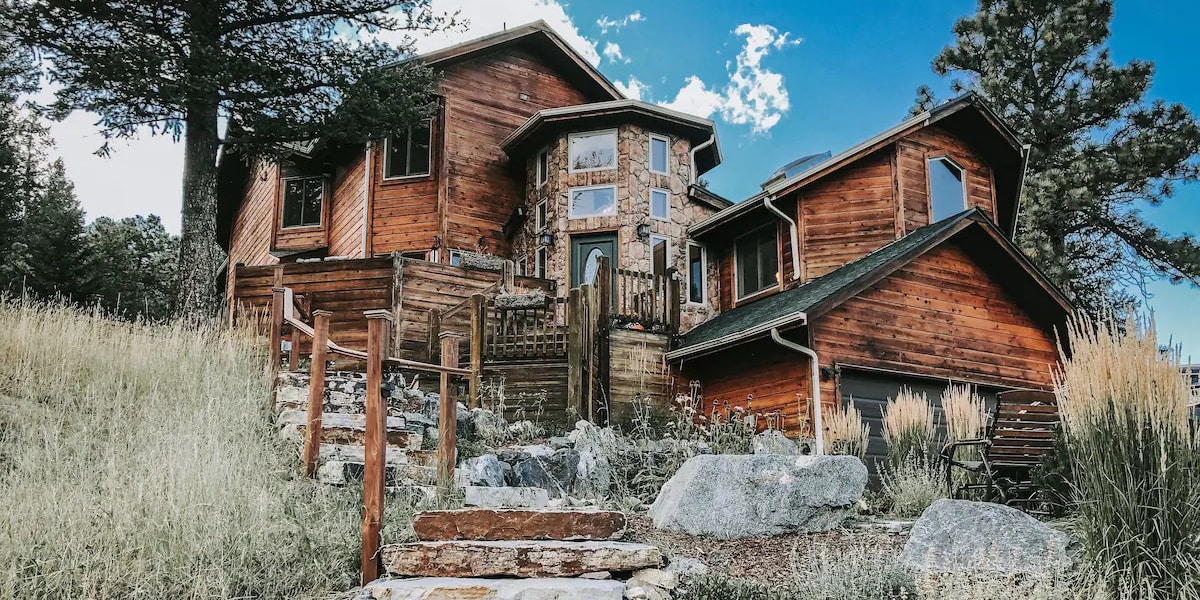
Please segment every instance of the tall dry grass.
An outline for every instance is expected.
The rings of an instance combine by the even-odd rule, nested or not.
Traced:
[[[889,459],[893,466],[899,465],[916,457],[924,458],[928,456],[935,432],[934,412],[925,393],[915,393],[907,387],[902,387],[895,398],[890,398],[883,411],[883,435],[888,445]]]
[[[1178,356],[1159,351],[1152,322],[1128,321],[1122,331],[1113,321],[1094,322],[1080,317],[1068,325],[1069,349],[1055,373],[1056,393],[1073,465],[1075,497],[1085,552],[1092,571],[1107,583],[1112,593],[1131,598],[1200,598],[1200,445],[1189,423],[1187,407],[1191,394],[1179,368]]]
[[[986,423],[985,401],[977,394],[972,386],[961,384],[951,384],[941,396],[941,402],[946,421],[947,442],[978,439],[983,436]]]
[[[199,326],[121,323],[60,306],[39,306],[0,299],[0,499],[0,599],[296,598],[349,588],[356,580],[360,491],[328,488],[296,477],[295,448],[279,445],[265,409],[268,386],[258,345],[247,335]],[[400,515],[389,515],[391,537],[409,522]]]
[[[860,411],[856,408],[852,401],[846,405],[837,404],[832,410],[823,413],[825,452],[832,454],[856,456],[860,458],[865,458],[869,440],[870,426],[863,422]]]

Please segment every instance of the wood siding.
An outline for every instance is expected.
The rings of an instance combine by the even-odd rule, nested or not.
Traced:
[[[244,199],[233,220],[229,251],[226,294],[233,299],[236,265],[268,265],[277,262],[270,252],[275,223],[274,218],[275,201],[279,179],[277,165],[258,161],[251,170],[244,195]]]
[[[351,163],[343,168],[339,168],[332,185],[332,206],[330,212],[329,245],[329,255],[347,257],[360,258],[365,256],[363,247],[364,241],[366,194],[366,163],[365,152],[359,152]]]
[[[481,377],[482,389],[482,405],[493,410],[499,409],[502,395],[504,414],[509,421],[530,420],[545,428],[550,435],[560,434],[570,429],[575,419],[582,418],[567,411],[568,401],[567,387],[568,373],[568,363],[564,360],[545,362],[518,362],[502,364],[486,364]]]
[[[890,148],[872,154],[801,190],[799,196],[802,257],[804,277],[809,280],[822,276],[897,239],[893,181]]]
[[[613,422],[628,426],[634,414],[632,401],[636,398],[648,399],[651,406],[663,409],[669,406],[671,383],[670,371],[665,360],[665,354],[670,343],[670,338],[667,334],[616,328],[610,330],[608,342],[609,370],[608,374],[610,411]]]
[[[978,207],[992,219],[996,219],[993,173],[991,167],[975,152],[957,137],[943,129],[935,126],[916,131],[896,143],[897,183],[902,205],[904,232],[910,231],[930,223],[927,160],[934,157],[948,156],[967,170],[967,199],[969,207]]]

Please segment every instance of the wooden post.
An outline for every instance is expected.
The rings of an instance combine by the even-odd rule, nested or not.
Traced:
[[[292,327],[291,344],[289,351],[289,356],[288,371],[293,372],[299,371],[300,344],[302,337],[302,333],[297,327]]]
[[[586,414],[586,404],[584,398],[585,363],[584,348],[584,334],[583,321],[585,317],[581,288],[572,288],[568,294],[567,317],[567,365],[568,369],[567,386],[567,406],[575,409],[583,419],[591,419],[590,415]]]
[[[606,319],[610,316],[612,297],[612,285],[613,281],[611,265],[609,257],[602,256],[597,259],[597,273],[596,284],[599,294],[599,300],[597,309],[600,317]]]
[[[330,311],[322,310],[314,310],[312,314],[314,322],[314,334],[310,365],[309,392],[305,437],[302,459],[305,475],[311,478],[316,474],[322,428],[323,403],[325,383],[328,341]]]
[[[368,320],[368,343],[366,417],[366,429],[364,439],[364,508],[362,516],[361,583],[365,584],[378,578],[380,574],[380,550],[385,484],[386,422],[387,413],[382,396],[382,369],[388,345],[388,336],[393,319],[388,310],[372,310],[363,313]]]
[[[673,332],[677,331],[680,325],[681,297],[681,283],[679,279],[675,277],[670,277],[668,281],[668,290],[667,297],[670,331]]]
[[[438,342],[441,326],[441,311],[435,308],[428,311],[428,346],[427,350],[428,356],[428,361],[432,363],[437,359],[439,349]]]
[[[440,376],[439,417],[438,427],[439,435],[439,443],[437,449],[437,482],[438,494],[443,498],[449,498],[453,491],[456,460],[456,443],[457,399],[448,373],[442,372]],[[453,332],[443,332],[439,337],[441,349],[441,366],[458,368],[461,336]]]
[[[595,397],[599,375],[595,352],[595,346],[599,337],[599,323],[604,317],[599,310],[600,303],[599,292],[595,287],[589,285],[583,287],[581,291],[584,308],[584,318],[582,322],[584,334],[583,356],[586,366],[585,370],[586,376],[583,385],[586,418],[591,422],[596,416],[596,406]]]
[[[482,405],[479,389],[480,380],[482,376],[484,332],[486,318],[485,311],[486,296],[480,294],[473,294],[471,298],[470,364],[471,372],[469,383],[469,407],[479,409]]]
[[[281,287],[273,287],[272,291],[271,320],[269,342],[270,346],[269,373],[272,391],[276,388],[282,355],[282,332],[284,321],[284,306],[285,290]]]

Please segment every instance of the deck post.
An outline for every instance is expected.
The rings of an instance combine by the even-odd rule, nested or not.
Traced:
[[[471,373],[469,383],[469,407],[479,409],[482,405],[479,388],[480,380],[482,376],[484,333],[486,318],[485,310],[486,298],[483,294],[473,294],[470,299],[471,309],[470,352],[470,365]]]
[[[597,311],[600,318],[606,318],[610,315],[612,298],[613,275],[611,266],[610,257],[602,256],[597,259],[597,270],[596,287],[599,293],[599,299]]]
[[[585,332],[583,324],[585,319],[583,294],[581,288],[574,288],[569,291],[567,309],[567,366],[568,370],[567,385],[567,406],[576,410],[583,419],[591,420],[591,415],[586,413],[587,408],[584,394],[585,366],[585,357],[583,353]]]
[[[585,366],[586,377],[583,382],[583,388],[586,413],[589,421],[593,420],[597,415],[595,397],[600,377],[595,350],[599,337],[599,326],[604,316],[601,310],[600,292],[595,286],[587,285],[581,287],[582,302],[584,310],[582,325],[584,333],[582,352]]]
[[[672,276],[668,278],[667,293],[667,312],[669,319],[669,328],[671,332],[677,331],[680,325],[681,299],[681,282],[679,278]]]
[[[270,379],[272,392],[277,386],[278,375],[282,358],[282,332],[284,321],[284,309],[285,289],[281,287],[272,287],[271,320],[269,340],[269,359],[268,372]]]
[[[378,578],[380,574],[380,550],[385,486],[386,429],[387,412],[382,397],[382,369],[388,346],[388,335],[394,319],[388,310],[371,310],[364,313],[368,321],[368,345],[366,413],[366,429],[364,439],[364,505],[361,528],[362,535],[361,560],[361,583],[365,584]]]
[[[289,350],[288,367],[288,372],[299,372],[300,343],[302,338],[302,333],[297,327],[292,327],[291,346]]]
[[[309,392],[305,436],[302,458],[305,475],[311,479],[316,473],[323,424],[322,419],[327,358],[330,311],[315,309],[312,313],[314,324],[314,334],[310,365]]]
[[[434,362],[437,358],[439,349],[438,346],[438,341],[441,328],[441,313],[439,309],[433,308],[428,311],[428,346],[427,350],[429,362]]]
[[[457,400],[450,374],[443,371],[440,375],[439,418],[438,426],[439,442],[437,449],[437,486],[439,497],[449,498],[453,491],[456,460],[456,444]],[[459,367],[459,349],[462,335],[452,332],[442,332],[439,336],[441,355],[441,365],[445,367]]]

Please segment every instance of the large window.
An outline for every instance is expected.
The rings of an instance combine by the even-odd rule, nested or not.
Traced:
[[[409,127],[406,132],[388,138],[386,142],[384,173],[384,178],[395,178],[425,176],[430,175],[431,150],[431,120],[425,120],[421,124]]]
[[[617,215],[616,196],[616,186],[599,186],[593,187],[570,188],[569,193],[569,216],[571,219],[602,216],[613,216]]]
[[[737,289],[737,295],[739,300],[777,286],[779,282],[779,264],[776,226],[767,226],[745,235],[735,241],[735,250]]]
[[[703,246],[689,241],[687,248],[687,254],[688,268],[687,273],[688,303],[705,303],[707,293],[705,252]]]
[[[604,170],[616,168],[617,146],[617,132],[612,130],[574,134],[569,135],[569,171],[574,172]]]
[[[651,172],[661,174],[669,174],[668,167],[669,139],[663,136],[655,135],[651,135],[649,146],[650,168]]]
[[[321,224],[322,203],[324,195],[324,177],[317,176],[288,178],[284,180],[283,212],[282,227],[293,227],[316,226]]]
[[[650,216],[655,219],[669,221],[670,196],[667,190],[654,188],[650,190]]]
[[[663,276],[667,274],[667,270],[671,267],[670,252],[670,243],[668,238],[657,235],[650,236],[652,274],[659,276]]]
[[[939,157],[928,161],[931,209],[931,222],[937,222],[966,210],[965,169],[947,157]]]

